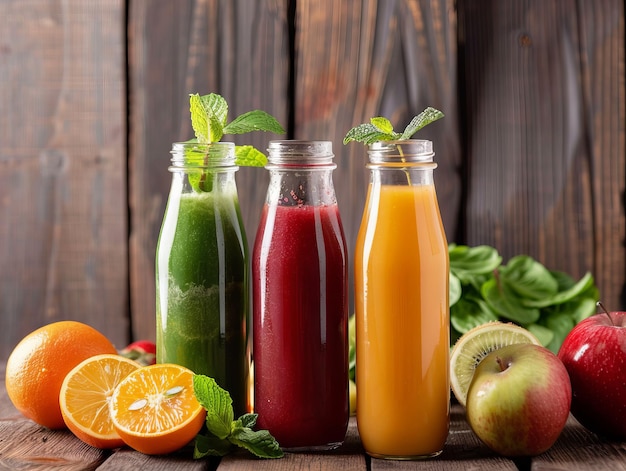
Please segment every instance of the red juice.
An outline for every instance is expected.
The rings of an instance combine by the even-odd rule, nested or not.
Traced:
[[[344,440],[349,414],[348,389],[348,351],[347,328],[348,302],[347,251],[337,204],[317,206],[281,206],[265,204],[254,247],[253,262],[254,322],[253,326],[255,377],[255,394],[254,407],[260,428],[269,430],[283,448],[299,449],[330,448],[338,446]]]

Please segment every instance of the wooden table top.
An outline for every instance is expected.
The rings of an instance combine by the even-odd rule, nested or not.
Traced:
[[[144,469],[157,470],[215,470],[219,471],[312,470],[438,470],[534,470],[626,470],[626,443],[604,441],[586,430],[571,417],[559,440],[551,449],[538,457],[512,460],[497,456],[482,444],[465,421],[463,409],[457,404],[452,406],[450,434],[443,452],[439,457],[430,460],[406,462],[372,459],[365,454],[359,439],[355,417],[351,418],[345,444],[334,452],[310,454],[287,453],[284,458],[275,460],[260,460],[243,451],[218,459],[193,460],[191,447],[168,456],[147,456],[126,447],[110,451],[96,449],[83,443],[66,430],[50,431],[25,418],[13,407],[6,393],[4,381],[5,364],[0,364],[0,372],[3,378],[0,387],[0,469],[44,469],[117,471]]]

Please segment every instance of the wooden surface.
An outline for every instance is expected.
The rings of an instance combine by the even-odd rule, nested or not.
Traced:
[[[436,184],[449,242],[495,245],[506,259],[523,252],[575,277],[592,270],[606,306],[626,309],[623,294],[626,272],[624,192],[626,188],[624,18],[624,0],[186,0],[0,0],[0,352],[4,359],[18,340],[39,325],[66,318],[82,320],[100,329],[120,347],[132,338],[155,338],[154,253],[171,178],[167,170],[171,142],[191,138],[187,94],[218,92],[230,103],[230,118],[257,107],[273,114],[287,127],[286,137],[257,133],[234,139],[265,149],[270,138],[332,139],[336,155],[335,185],[349,246],[352,255],[368,181],[364,147],[340,142],[349,128],[376,115],[387,115],[399,129],[427,105],[442,109],[447,116],[418,135],[433,140],[437,159]],[[265,169],[241,169],[237,176],[243,216],[250,242],[254,237],[268,180]]]
[[[495,454],[482,444],[465,421],[463,409],[457,403],[452,406],[450,433],[442,454],[432,460],[404,462],[373,459],[366,455],[360,442],[355,417],[351,418],[344,445],[337,450],[328,453],[300,454],[287,453],[284,458],[276,460],[259,460],[243,450],[219,459],[192,460],[192,448],[186,448],[167,456],[147,456],[126,447],[110,451],[99,450],[83,443],[66,430],[50,431],[21,416],[9,401],[3,381],[0,386],[0,469],[45,469],[117,471],[134,471],[138,469],[191,471],[200,470],[234,471],[307,470],[353,470],[357,471],[414,470],[434,471],[439,470],[461,471],[474,470],[488,471],[525,470],[559,470],[577,471],[626,470],[626,443],[606,442],[587,431],[572,416],[554,446],[544,454],[533,458],[506,459]],[[4,363],[0,363],[0,373],[4,376]]]

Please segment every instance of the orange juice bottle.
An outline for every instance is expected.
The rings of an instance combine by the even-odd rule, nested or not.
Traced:
[[[439,210],[433,179],[434,168],[432,142],[421,140],[379,142],[371,145],[369,151],[371,177],[364,214],[356,243],[355,263],[357,425],[365,451],[373,457],[392,459],[416,459],[435,456],[442,451],[449,430],[449,303],[448,299],[449,267],[448,248]]]

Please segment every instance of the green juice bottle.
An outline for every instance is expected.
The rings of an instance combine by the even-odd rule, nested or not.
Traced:
[[[250,349],[249,340],[249,264],[247,240],[241,216],[235,179],[235,147],[233,143],[219,142],[208,144],[186,143],[173,143],[171,164],[172,182],[157,247],[156,268],[157,362],[183,365],[195,373],[209,376],[230,393],[236,414],[240,415],[250,411],[249,382]]]

